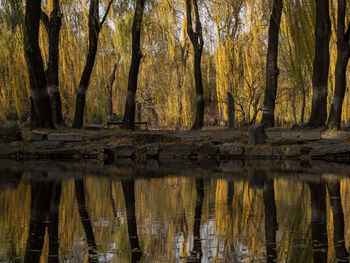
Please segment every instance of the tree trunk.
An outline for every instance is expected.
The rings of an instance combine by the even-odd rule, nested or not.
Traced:
[[[81,129],[83,125],[84,115],[84,111],[86,98],[86,94],[89,83],[95,60],[97,50],[99,34],[102,26],[105,21],[111,6],[113,0],[110,0],[106,9],[105,13],[101,22],[99,22],[99,0],[90,0],[89,15],[89,23],[88,21],[89,29],[89,45],[87,58],[77,92],[75,114],[73,124],[73,128]]]
[[[268,34],[269,38],[268,43],[268,48],[266,62],[266,84],[264,102],[264,108],[262,118],[262,124],[266,127],[274,127],[274,118],[275,104],[277,91],[279,70],[277,65],[278,51],[278,45],[280,24],[283,7],[283,0],[274,0],[273,5],[272,13],[271,13],[269,30]]]
[[[329,0],[315,0],[316,4],[316,16],[315,39],[315,55],[313,67],[313,73],[312,84],[313,88],[312,105],[311,115],[309,121],[308,126],[312,128],[322,127],[326,125],[327,111],[328,80],[330,55],[329,54],[329,45],[331,30],[331,26],[329,14]]]
[[[122,128],[132,130],[134,130],[135,126],[134,121],[135,123],[135,102],[138,79],[139,68],[142,56],[141,46],[141,34],[142,20],[144,8],[144,4],[145,0],[137,0],[132,29],[132,58],[129,73],[128,86],[128,90],[127,94],[124,114]]]
[[[30,84],[31,119],[31,128],[54,128],[51,115],[50,101],[47,89],[47,84],[43,64],[42,58],[38,42],[40,16],[41,10],[41,0],[33,1],[26,0],[26,8],[24,38],[24,49]]]
[[[194,69],[196,92],[197,96],[196,115],[194,123],[191,130],[197,130],[203,128],[204,110],[205,102],[204,97],[202,80],[201,65],[201,60],[203,49],[204,42],[203,39],[202,28],[200,20],[199,15],[197,0],[186,0],[187,27],[187,32],[190,39],[192,43],[194,50]],[[192,19],[192,3],[193,1],[194,13],[194,17],[195,31],[193,30]]]
[[[346,71],[349,59],[350,54],[349,31],[349,25],[346,33],[345,31],[345,20],[346,4],[346,0],[338,0],[337,35],[337,59],[335,71],[335,88],[333,101],[332,103],[328,121],[328,126],[332,126],[334,125],[339,131],[341,127],[341,121],[342,109],[346,87]]]
[[[302,95],[302,102],[301,117],[301,123],[304,123],[305,110],[306,102],[306,92],[303,88]]]
[[[59,64],[59,38],[61,23],[62,18],[60,12],[59,0],[53,0],[53,9],[50,15],[50,19],[43,11],[41,14],[41,18],[45,26],[48,35],[49,43],[49,58],[47,66],[46,76],[48,85],[48,93],[50,98],[52,118],[54,123],[60,125],[64,125],[62,113],[62,106],[59,88],[59,80],[58,76]]]
[[[108,119],[111,120],[112,120],[113,112],[113,84],[115,80],[115,75],[117,68],[117,62],[114,66],[112,73],[109,79],[107,84],[108,98]]]
[[[235,109],[234,100],[232,94],[229,92],[227,92],[227,100],[228,118],[228,127],[229,129],[233,129],[234,127]]]

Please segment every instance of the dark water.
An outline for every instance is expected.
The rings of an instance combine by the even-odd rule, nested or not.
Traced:
[[[350,180],[347,173],[349,167],[344,165],[317,163],[312,164],[286,163],[254,163],[230,162],[218,164],[208,161],[194,164],[190,162],[172,162],[164,163],[152,162],[136,165],[130,161],[110,165],[71,163],[23,163],[1,162],[0,170],[0,262],[218,262],[349,262],[348,252],[350,232]]]

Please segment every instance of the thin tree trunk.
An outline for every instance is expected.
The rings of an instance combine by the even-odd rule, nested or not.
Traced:
[[[196,115],[194,123],[191,130],[197,130],[203,128],[204,110],[205,102],[204,98],[202,78],[201,67],[201,60],[203,49],[204,43],[203,39],[202,28],[199,15],[197,0],[186,0],[187,27],[187,33],[192,43],[194,50],[194,68],[195,82],[197,98],[196,111]],[[193,29],[192,20],[192,2],[194,9],[194,18],[195,30]]]
[[[117,62],[114,66],[112,73],[109,79],[107,84],[108,98],[108,119],[111,120],[112,120],[113,112],[113,84],[115,80],[115,75],[117,68]]]
[[[301,117],[301,123],[304,123],[305,115],[306,98],[306,92],[303,88],[302,97],[302,102]]]
[[[315,55],[313,67],[313,75],[312,82],[313,90],[312,103],[312,107],[310,119],[308,125],[309,127],[314,128],[321,127],[325,126],[327,117],[327,106],[328,84],[329,63],[330,59],[329,50],[329,45],[331,30],[331,26],[329,14],[329,0],[315,0],[316,4],[316,16],[315,39]]]
[[[38,41],[40,16],[41,10],[41,0],[31,1],[27,0],[25,10],[26,10],[25,19],[24,42],[24,49],[30,84],[31,119],[31,128],[54,128],[51,115],[50,101],[47,89],[47,84],[44,70],[43,63]]]
[[[228,127],[229,129],[233,129],[234,128],[235,114],[235,109],[234,100],[232,94],[229,92],[227,92],[227,99],[228,117]]]
[[[59,66],[59,34],[60,34],[62,15],[61,17],[60,11],[59,0],[53,0],[53,9],[49,18],[42,10],[41,18],[45,26],[48,35],[49,43],[49,58],[47,66],[46,76],[48,85],[48,93],[50,98],[51,108],[52,117],[54,124],[64,125],[62,113],[62,106],[59,88],[59,80],[58,76]]]
[[[314,262],[321,263],[326,263],[328,256],[328,249],[327,226],[326,199],[326,189],[323,184],[309,183],[310,192],[311,196],[311,216],[312,238],[313,254]]]
[[[141,46],[141,34],[142,20],[145,0],[137,0],[132,29],[132,56],[130,68],[129,72],[128,87],[124,114],[122,128],[132,130],[134,130],[135,126],[134,121],[135,123],[135,103],[138,78],[139,69],[142,56]]]
[[[350,55],[350,38],[349,25],[347,31],[345,31],[345,22],[346,4],[346,0],[338,0],[337,35],[337,59],[335,71],[335,89],[333,101],[331,107],[328,123],[328,126],[335,125],[336,129],[340,130],[341,126],[341,121],[342,109],[346,87],[346,71]]]
[[[105,21],[109,11],[111,5],[113,0],[110,0],[108,5],[104,16],[101,22],[99,22],[99,0],[90,0],[89,17],[89,42],[88,53],[85,65],[79,85],[78,91],[77,92],[75,114],[73,124],[73,128],[82,128],[84,119],[84,113],[86,98],[86,94],[88,87],[95,60],[97,50],[99,34],[102,26]]]
[[[266,61],[266,84],[264,102],[264,108],[262,118],[262,124],[266,127],[274,127],[274,118],[275,104],[277,91],[279,70],[277,65],[278,51],[278,45],[280,25],[282,13],[283,5],[283,0],[274,0],[273,7],[270,19],[270,23],[268,35],[269,35],[267,56]]]

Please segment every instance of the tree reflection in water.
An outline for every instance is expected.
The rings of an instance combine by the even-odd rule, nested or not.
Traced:
[[[31,209],[29,231],[26,250],[25,253],[25,262],[39,262],[43,247],[46,227],[48,228],[49,246],[49,251],[48,262],[51,263],[59,262],[58,251],[58,219],[61,191],[61,183],[50,180],[48,181],[39,181],[31,180],[30,184],[31,186]],[[46,177],[45,173],[40,176]]]
[[[127,223],[131,253],[131,258],[133,263],[141,260],[142,254],[140,250],[139,241],[137,231],[137,225],[135,211],[135,201],[134,180],[122,180],[122,186],[124,194],[125,199],[125,203],[127,215]]]
[[[87,208],[85,197],[84,180],[82,179],[75,179],[75,189],[76,197],[78,204],[78,208],[81,220],[85,233],[87,240],[88,246],[88,250],[89,256],[88,254],[89,262],[91,263],[98,262],[97,253],[97,248],[93,231]]]
[[[327,222],[326,199],[326,189],[324,184],[308,183],[309,185],[311,197],[311,216],[312,238],[313,254],[314,262],[321,263],[327,263],[328,251],[327,228]]]

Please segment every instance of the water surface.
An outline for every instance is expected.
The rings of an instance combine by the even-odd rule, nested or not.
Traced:
[[[321,164],[331,169],[306,169],[283,165],[273,169],[262,166],[241,163],[211,164],[208,160],[199,165],[186,162],[180,163],[149,163],[139,166],[130,161],[111,165],[71,163],[60,164],[48,163],[1,163],[0,168],[0,262],[217,262],[337,262],[349,262],[348,253],[350,228],[350,180],[346,174],[340,174],[336,164]]]

